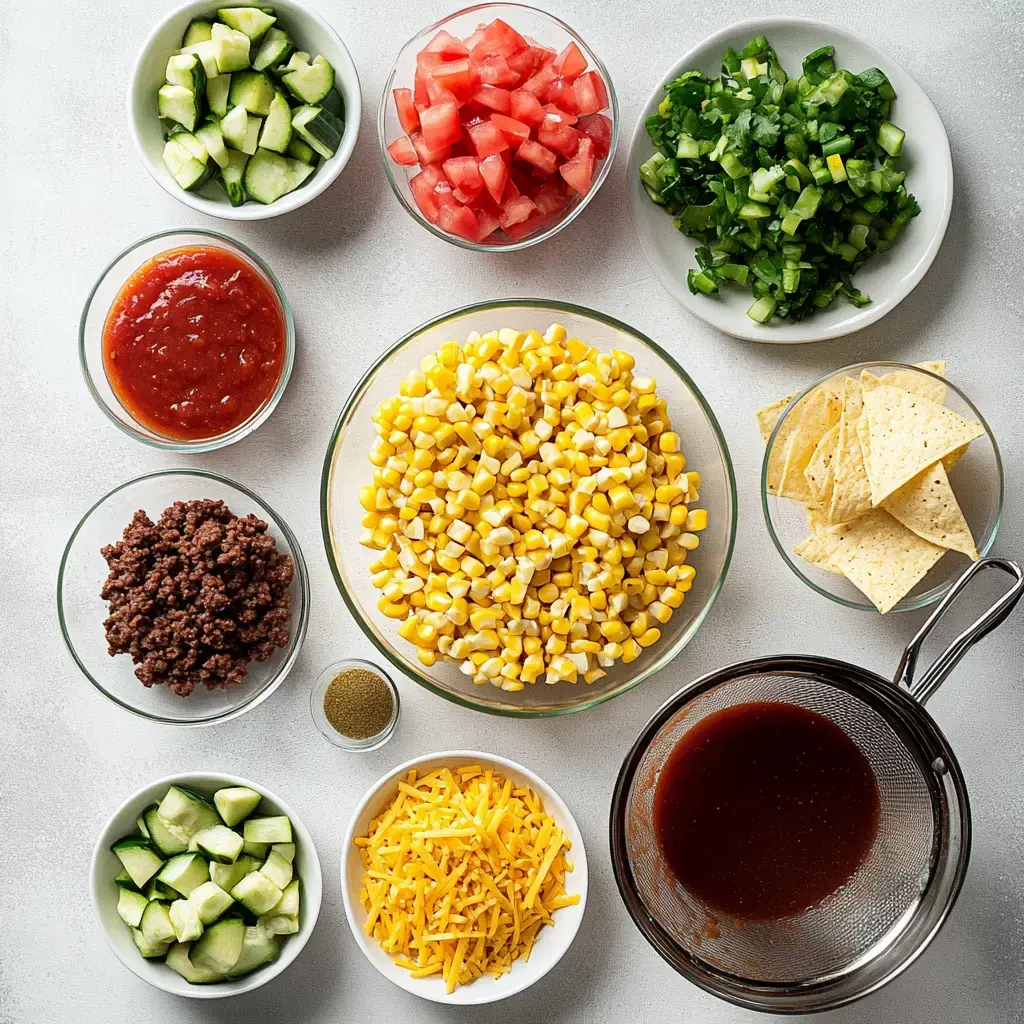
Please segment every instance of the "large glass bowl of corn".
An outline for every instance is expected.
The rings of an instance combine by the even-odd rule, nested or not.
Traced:
[[[594,310],[549,300],[509,299],[460,308],[423,325],[401,339],[373,364],[349,396],[330,440],[321,480],[321,522],[328,558],[342,597],[370,641],[399,671],[446,699],[488,713],[523,717],[559,715],[593,706],[636,686],[673,659],[695,634],[721,590],[732,554],[737,518],[733,467],[720,426],[696,385],[668,352],[629,326]]]

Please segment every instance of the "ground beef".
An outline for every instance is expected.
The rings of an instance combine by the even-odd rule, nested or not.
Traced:
[[[265,661],[289,642],[291,613],[289,587],[295,571],[291,556],[277,552],[275,539],[267,534],[267,524],[250,514],[239,519],[221,500],[207,499],[173,503],[155,524],[141,509],[125,529],[122,540],[101,549],[110,571],[100,596],[109,603],[110,616],[104,623],[110,656],[127,652],[137,666],[134,674],[147,687],[164,683],[177,695],[188,696],[199,683],[208,689],[225,688],[243,681],[250,661]]]

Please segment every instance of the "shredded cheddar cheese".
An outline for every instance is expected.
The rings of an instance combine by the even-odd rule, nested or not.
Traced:
[[[499,978],[519,959],[528,960],[539,929],[554,924],[553,911],[579,902],[579,895],[565,893],[565,876],[574,866],[565,856],[571,844],[536,794],[477,764],[454,769],[439,768],[419,778],[413,769],[388,806],[368,825],[367,836],[356,838],[364,869],[360,898],[367,915],[365,930],[415,978],[440,974],[449,992],[486,974]]]

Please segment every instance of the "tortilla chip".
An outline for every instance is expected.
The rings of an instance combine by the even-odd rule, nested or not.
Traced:
[[[798,415],[798,424],[790,439],[777,494],[805,504],[814,503],[815,499],[807,482],[804,472],[818,444],[826,433],[837,423],[841,415],[842,403],[833,393],[819,387],[812,392],[789,415]]]
[[[944,403],[947,391],[944,384],[922,374],[918,374],[908,370],[901,370],[888,373],[879,378],[880,383],[901,388],[932,400],[940,404]],[[920,368],[945,377],[945,360],[940,361],[924,362],[916,364]]]
[[[851,379],[846,384],[842,415],[840,419],[836,453],[832,466],[832,493],[826,517],[828,524],[836,524],[846,522],[869,511],[872,507],[870,487],[867,476],[864,453],[860,436],[861,425],[867,426],[861,411],[863,406],[860,383]]]
[[[865,461],[873,505],[877,506],[896,490],[930,465],[981,435],[984,431],[979,423],[969,421],[936,402],[896,387],[880,384],[862,384],[864,406],[862,415],[867,418],[869,443]]]
[[[829,531],[837,544],[828,560],[873,602],[880,613],[885,614],[908,594],[945,553],[945,549],[925,540],[904,526],[883,509],[875,509],[851,522],[831,527]]]
[[[830,561],[834,545],[829,545],[821,538],[816,535],[812,534],[793,549],[794,553],[816,568],[837,575],[842,575],[841,571]]]
[[[772,404],[757,411],[756,415],[759,429],[764,443],[767,444],[771,434],[783,411],[796,396],[796,391],[788,396]]]
[[[893,517],[924,540],[941,547],[962,552],[975,561],[978,556],[971,532],[950,485],[945,469],[940,461],[919,474],[888,497],[882,505]]]
[[[831,498],[833,486],[832,468],[838,445],[839,424],[837,423],[825,433],[814,450],[804,471],[804,475],[812,496],[817,504],[824,508],[828,508]]]

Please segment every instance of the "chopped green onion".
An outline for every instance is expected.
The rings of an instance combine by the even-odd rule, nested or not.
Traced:
[[[774,313],[777,305],[776,300],[769,295],[765,295],[755,301],[750,307],[747,312],[748,317],[758,323],[764,323],[768,321]]]
[[[876,140],[881,148],[892,157],[900,156],[906,133],[890,122],[884,120],[878,129]]]

